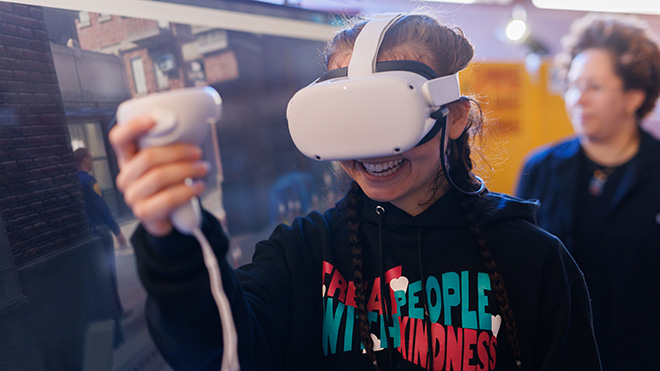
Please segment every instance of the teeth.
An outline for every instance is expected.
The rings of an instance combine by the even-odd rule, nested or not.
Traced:
[[[372,175],[381,177],[390,175],[397,171],[400,167],[403,162],[402,158],[397,160],[392,160],[387,162],[375,163],[360,162],[367,172]]]

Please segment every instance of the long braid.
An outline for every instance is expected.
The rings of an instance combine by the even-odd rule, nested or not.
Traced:
[[[509,342],[511,345],[515,361],[519,370],[521,369],[520,359],[521,355],[520,346],[518,338],[518,331],[504,278],[500,272],[499,265],[489,246],[485,228],[478,215],[487,209],[483,203],[483,194],[471,195],[462,194],[460,204],[469,229],[472,234],[489,275],[503,320]],[[449,162],[455,165],[451,167],[450,175],[462,189],[470,189],[475,187],[473,177],[471,173],[473,166],[471,154],[469,131],[465,131],[461,136],[451,143],[450,158]],[[470,125],[474,130],[474,125],[478,126],[483,123],[483,112],[478,102],[471,100],[471,106],[478,108],[470,113],[473,115],[469,118]]]
[[[460,204],[464,211],[464,215],[470,230],[474,237],[482,259],[488,271],[489,276],[493,285],[494,291],[507,333],[507,337],[511,345],[514,357],[516,361],[518,369],[521,369],[520,359],[521,355],[520,346],[518,339],[518,331],[505,282],[504,277],[500,274],[499,265],[493,255],[486,238],[484,229],[476,215],[475,209],[480,208],[480,196],[464,196]]]
[[[366,283],[363,276],[363,253],[360,241],[360,226],[359,211],[361,208],[361,200],[358,183],[352,182],[350,191],[348,192],[345,214],[348,231],[348,239],[351,247],[353,275],[353,279],[355,287],[355,299],[357,310],[360,334],[362,343],[376,370],[380,370],[377,364],[374,351],[373,350],[374,344],[370,334],[370,325],[367,314],[366,303]]]
[[[461,198],[460,204],[469,229],[480,252],[481,258],[487,269],[494,291],[506,330],[507,336],[512,349],[517,368],[521,369],[521,357],[520,344],[518,338],[518,331],[504,278],[500,272],[499,265],[489,246],[486,229],[478,215],[488,210],[483,201],[484,193],[473,195],[456,192]],[[463,134],[449,143],[449,161],[452,165],[449,175],[461,189],[470,190],[476,187],[474,178],[472,174],[473,163],[471,157],[470,132],[480,128],[483,123],[483,112],[477,101],[470,99],[471,106],[476,109],[471,110],[467,127]]]

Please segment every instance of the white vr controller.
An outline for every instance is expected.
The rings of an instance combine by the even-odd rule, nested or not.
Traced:
[[[117,120],[120,125],[142,115],[151,115],[156,124],[148,133],[139,139],[140,149],[144,148],[182,142],[184,143],[201,144],[208,132],[209,125],[220,118],[222,105],[220,95],[211,87],[198,87],[196,88],[187,88],[152,94],[142,97],[131,99],[120,104],[117,110]],[[185,234],[192,234],[193,230],[201,226],[201,209],[197,199],[193,198],[190,202],[181,206],[172,213],[171,220],[176,229]]]

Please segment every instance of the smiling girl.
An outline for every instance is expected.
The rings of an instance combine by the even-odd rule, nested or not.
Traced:
[[[244,370],[600,370],[600,363],[592,332],[590,305],[583,277],[560,241],[534,225],[537,204],[489,192],[472,172],[469,138],[483,123],[478,103],[465,97],[446,104],[445,128],[429,140],[399,154],[382,157],[342,160],[340,165],[354,181],[345,197],[334,208],[295,219],[291,226],[279,225],[268,239],[257,244],[252,263],[233,271],[225,261],[221,266],[225,292],[230,299],[237,331],[240,363]],[[206,167],[198,165],[200,153],[194,146],[179,144],[136,151],[136,140],[155,124],[146,117],[115,127],[110,136],[122,168],[116,182],[142,223],[133,237],[141,278],[149,294],[147,314],[153,340],[174,369],[219,369],[222,354],[221,331],[197,240],[175,231],[166,215],[203,191],[201,187],[184,185],[186,177],[203,177]],[[399,18],[384,34],[377,61],[409,60],[426,64],[437,77],[452,75],[468,66],[474,49],[459,29],[442,25],[430,16],[414,14]],[[348,65],[364,20],[338,33],[327,46],[326,65],[331,71]],[[219,223],[206,212],[202,228],[219,257],[225,257],[229,244]]]

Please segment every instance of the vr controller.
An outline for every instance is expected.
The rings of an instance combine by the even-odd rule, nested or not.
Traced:
[[[120,104],[117,110],[117,120],[120,124],[125,123],[136,117],[149,114],[154,120],[156,124],[148,133],[139,139],[139,148],[144,148],[182,142],[184,143],[201,144],[208,131],[209,125],[220,118],[222,105],[220,95],[211,87],[198,87],[196,88],[187,88],[152,94],[142,97],[131,99]],[[201,209],[197,199],[193,198],[190,202],[179,207],[171,214],[171,220],[176,229],[185,234],[192,234],[193,230],[201,226]]]

